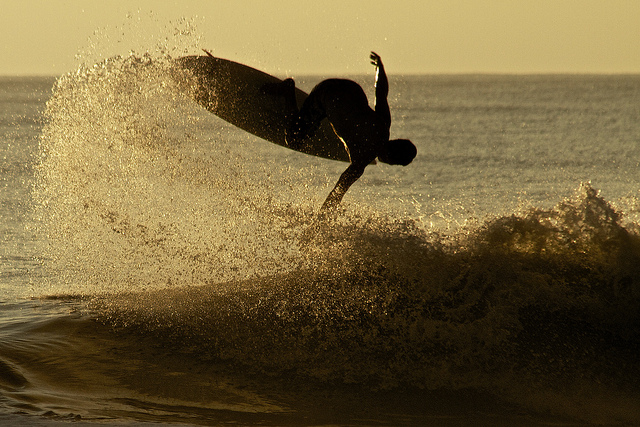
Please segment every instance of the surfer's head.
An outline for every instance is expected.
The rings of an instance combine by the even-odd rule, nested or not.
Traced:
[[[400,165],[405,166],[411,163],[417,154],[417,150],[414,144],[410,140],[404,139],[397,139],[388,141],[383,152],[379,154],[378,158],[381,162],[393,165]]]

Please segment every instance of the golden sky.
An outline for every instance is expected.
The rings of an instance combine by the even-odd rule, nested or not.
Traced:
[[[338,75],[370,72],[367,52],[375,49],[382,57],[389,73],[640,73],[640,0],[373,0],[369,1],[335,0],[232,0],[133,1],[129,0],[1,0],[0,27],[0,75],[58,75],[74,70],[80,62],[89,62],[113,55],[157,50],[158,45],[176,45],[198,54],[198,48],[208,48],[215,55],[246,63],[272,73]],[[181,17],[196,25],[192,35],[180,37],[175,30],[184,28]]]

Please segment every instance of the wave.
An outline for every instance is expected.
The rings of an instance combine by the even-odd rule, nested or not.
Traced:
[[[253,279],[140,293],[121,293],[121,299],[101,301],[111,322],[127,326],[167,329],[186,328],[185,336],[215,337],[216,344],[226,340],[229,347],[245,346],[258,348],[254,356],[259,358],[265,348],[282,348],[284,358],[294,357],[291,348],[313,346],[300,354],[324,361],[337,357],[335,372],[343,372],[345,360],[355,360],[351,352],[369,355],[369,344],[382,353],[381,364],[387,364],[390,357],[430,357],[438,355],[449,363],[459,357],[468,362],[471,354],[492,358],[506,350],[505,343],[517,344],[528,333],[539,333],[542,326],[552,328],[561,340],[574,341],[578,335],[603,333],[631,343],[638,341],[640,257],[640,242],[637,231],[620,226],[616,212],[587,185],[579,198],[565,201],[552,210],[533,209],[526,214],[494,219],[477,228],[446,237],[427,233],[411,222],[379,217],[346,215],[320,227],[305,249],[309,258],[305,267],[291,272]],[[422,378],[420,362],[412,369],[387,376],[382,366],[356,366],[350,376],[392,378],[424,387],[440,384],[438,377]],[[279,366],[290,366],[271,355],[264,361]],[[253,353],[242,347],[237,354],[249,358]],[[325,347],[327,355],[316,352]],[[221,346],[221,353],[232,350]],[[361,362],[374,360],[367,356]]]
[[[424,229],[419,222],[355,206],[320,221],[314,214],[313,188],[296,189],[292,164],[274,166],[242,155],[236,145],[247,143],[235,136],[225,137],[220,129],[204,135],[212,126],[176,85],[170,63],[136,56],[112,59],[60,79],[47,106],[47,122],[41,138],[42,152],[34,195],[40,205],[39,216],[50,242],[47,292],[90,297],[92,316],[121,334],[152,336],[156,344],[201,361],[214,361],[273,376],[293,375],[327,384],[348,383],[374,389],[485,390],[511,400],[580,417],[640,418],[639,414],[619,405],[602,409],[603,398],[612,390],[636,401],[640,369],[636,355],[640,345],[640,232],[588,184],[552,209],[533,208],[447,233]],[[273,196],[285,188],[291,195],[290,202]]]
[[[162,346],[202,361],[227,362],[261,374],[312,379],[326,384],[347,383],[374,389],[484,390],[508,400],[593,421],[638,418],[633,410],[640,370],[636,355],[640,347],[640,235],[620,225],[617,213],[587,185],[574,200],[565,200],[552,210],[537,210],[487,221],[483,226],[449,237],[429,235],[410,222],[393,219],[349,216],[322,226],[307,249],[313,261],[305,269],[249,280],[144,292],[121,293],[92,301],[99,320],[123,332],[152,336]],[[613,393],[629,396],[632,402],[622,406],[620,399],[603,404],[602,397]]]

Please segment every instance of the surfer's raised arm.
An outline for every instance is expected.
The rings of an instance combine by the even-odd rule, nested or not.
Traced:
[[[372,51],[370,56],[371,62],[376,68],[375,91],[374,110],[383,120],[386,124],[390,126],[391,118],[389,107],[387,99],[389,90],[389,85],[387,77],[381,57],[376,53]]]

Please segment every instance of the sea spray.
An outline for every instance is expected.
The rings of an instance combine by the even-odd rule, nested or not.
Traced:
[[[281,221],[265,215],[271,211],[269,181],[261,180],[259,174],[266,166],[247,158],[238,147],[237,141],[224,140],[201,129],[203,112],[174,86],[175,76],[170,60],[133,56],[110,59],[59,79],[46,111],[47,123],[41,137],[41,157],[35,194],[40,203],[43,232],[50,237],[49,266],[56,269],[64,287],[92,293],[107,289],[128,288],[137,289],[238,279],[270,269],[288,268],[289,247],[282,247],[279,233]]]

